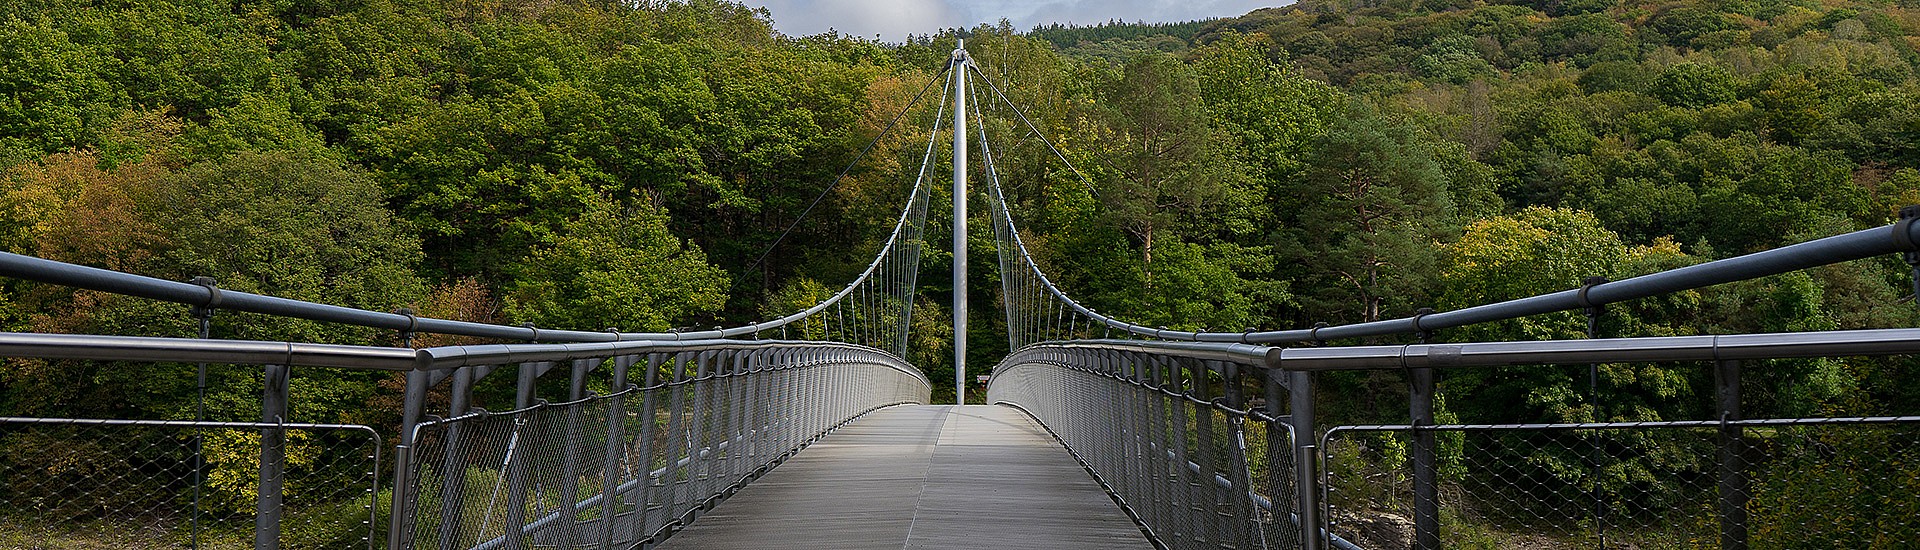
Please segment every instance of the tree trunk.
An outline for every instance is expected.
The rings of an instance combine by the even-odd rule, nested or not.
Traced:
[[[1154,238],[1154,230],[1153,226],[1150,222],[1146,227],[1143,233],[1144,246],[1143,247],[1143,266],[1146,288],[1150,290],[1153,288],[1153,271],[1152,267]]]

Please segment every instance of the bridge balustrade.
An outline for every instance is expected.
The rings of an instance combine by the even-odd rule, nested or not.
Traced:
[[[0,466],[10,481],[0,498],[6,521],[40,541],[92,530],[83,537],[140,546],[164,544],[222,545],[251,522],[255,548],[517,548],[521,547],[610,548],[656,542],[834,428],[878,407],[927,402],[930,386],[921,371],[883,350],[835,342],[718,340],[494,345],[412,349],[274,342],[0,333],[0,356],[45,359],[53,369],[79,361],[113,361],[119,367],[201,361],[259,367],[260,422],[37,418],[0,418],[0,432],[11,450]],[[292,423],[289,382],[296,367],[405,372],[404,418],[397,434],[363,425]],[[514,371],[514,404],[501,413],[475,406],[475,385],[491,373]],[[568,373],[565,399],[550,403],[539,396],[540,379],[551,371]],[[209,466],[200,457],[222,445],[258,464]],[[393,477],[381,480],[383,436],[398,436]],[[449,405],[444,418],[426,417],[429,393],[442,386]],[[240,497],[212,498],[215,487]],[[142,521],[145,530],[114,529]]]
[[[488,355],[537,356],[538,360],[518,362],[521,388],[514,411],[464,410],[456,397],[453,417],[419,423],[410,444],[400,450],[401,480],[396,483],[393,548],[624,548],[661,541],[724,498],[840,425],[882,406],[927,402],[930,387],[921,372],[894,356],[869,348],[836,343],[715,341],[680,343],[631,343],[590,350],[566,349],[581,347],[520,345]],[[566,401],[551,403],[531,399],[531,380],[543,371],[569,365],[571,392]],[[615,392],[592,396],[585,391],[588,370],[610,365]],[[474,380],[496,366],[466,366],[453,371],[455,396],[470,392]],[[460,358],[459,362],[489,362],[480,358]]]
[[[1786,359],[1913,355],[1920,352],[1920,328],[1721,336],[1299,348],[1188,342],[1097,340],[1042,342],[1016,351],[994,369],[989,400],[1019,407],[1035,417],[1092,472],[1159,545],[1169,548],[1401,548],[1570,546],[1583,547],[1796,547],[1837,542],[1860,547],[1895,548],[1920,538],[1914,512],[1920,504],[1920,416],[1743,418],[1742,373]],[[1554,423],[1451,424],[1434,422],[1437,373],[1471,369],[1516,379],[1531,369],[1587,369],[1590,363],[1703,363],[1714,390],[1708,418]],[[1316,422],[1332,413],[1351,419],[1356,411],[1319,410],[1352,397],[1315,394],[1316,379],[1337,371],[1380,371],[1408,388],[1409,424],[1373,425]]]
[[[1063,443],[1157,541],[1170,548],[1280,548],[1300,543],[1302,522],[1314,523],[1298,514],[1298,488],[1311,472],[1295,466],[1311,452],[1294,444],[1291,418],[1282,413],[1292,398],[1287,385],[1264,375],[1267,347],[1231,344],[1104,340],[1041,343],[1016,351],[995,368],[988,389],[989,402],[1015,406],[1030,413]]]

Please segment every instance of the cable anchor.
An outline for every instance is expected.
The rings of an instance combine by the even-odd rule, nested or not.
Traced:
[[[406,307],[401,307],[392,313],[404,316],[408,318],[408,326],[399,331],[399,336],[402,342],[402,347],[412,348],[416,336],[419,319],[416,313],[413,309]]]
[[[208,290],[208,300],[203,304],[190,306],[189,314],[198,321],[198,338],[205,339],[210,338],[210,322],[213,315],[222,302],[222,295],[214,278],[204,276],[199,276],[189,280],[190,284],[201,286]]]

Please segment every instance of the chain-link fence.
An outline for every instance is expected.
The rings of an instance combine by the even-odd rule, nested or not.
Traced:
[[[1447,548],[1908,548],[1920,539],[1920,493],[1920,417],[1885,417],[1689,422],[1475,425],[1444,425],[1427,428],[1437,439],[1440,541]],[[1412,472],[1409,455],[1415,431],[1409,426],[1352,426],[1330,429],[1326,436],[1326,500],[1331,532],[1370,548],[1406,548],[1414,538]]]
[[[263,430],[285,430],[286,439],[279,540],[282,548],[369,548],[378,538],[374,533],[381,437],[365,426],[172,421],[0,418],[0,548],[59,549],[154,548],[252,548],[254,544]]]

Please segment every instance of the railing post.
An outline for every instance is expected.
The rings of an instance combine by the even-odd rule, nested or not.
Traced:
[[[615,538],[617,488],[620,483],[620,469],[621,452],[624,447],[624,432],[626,415],[626,393],[629,389],[628,377],[630,369],[638,360],[639,356],[628,355],[615,357],[610,390],[612,394],[607,420],[607,434],[602,461],[603,482],[601,500],[599,540],[596,547],[602,550],[610,550]],[[645,469],[651,465],[642,463],[640,478],[645,483]]]
[[[404,391],[402,419],[400,430],[400,443],[396,449],[394,461],[395,470],[390,508],[388,548],[397,549],[412,546],[406,543],[406,526],[411,515],[413,484],[413,469],[411,463],[416,442],[416,427],[424,414],[429,378],[428,371],[414,370],[407,372]]]
[[[202,495],[206,477],[206,467],[204,451],[204,430],[195,430],[193,441],[193,503],[191,543],[193,548],[200,548],[202,530],[201,519],[203,514]],[[205,340],[210,338],[211,320],[221,296],[216,282],[212,277],[194,277],[190,283],[205,287],[209,294],[207,304],[191,306],[190,313],[197,323],[197,338]],[[195,421],[206,421],[205,400],[208,384],[208,363],[199,362],[196,369],[196,380]]]
[[[654,509],[664,510],[664,505],[656,506],[661,495],[651,474],[654,455],[662,450],[655,442],[659,429],[657,425],[661,402],[659,393],[672,390],[655,387],[663,382],[660,377],[662,365],[670,358],[666,353],[655,352],[648,355],[645,361],[647,366],[643,378],[642,386],[649,389],[643,392],[641,418],[639,424],[640,432],[637,441],[639,448],[637,454],[639,465],[636,469],[640,481],[638,497],[634,498],[640,513],[640,524],[634,534],[636,539],[648,536],[662,523],[655,522]]]
[[[1231,415],[1227,416],[1230,428],[1231,486],[1227,496],[1232,507],[1235,523],[1232,539],[1242,548],[1250,548],[1262,540],[1259,535],[1258,511],[1252,500],[1254,489],[1251,475],[1245,426],[1247,418]],[[1246,405],[1244,390],[1246,368],[1240,364],[1229,362],[1219,362],[1225,382],[1223,396],[1229,409],[1252,411]]]
[[[710,494],[713,445],[710,422],[715,381],[708,378],[713,373],[718,351],[703,351],[695,354],[691,381],[692,402],[686,424],[688,431],[686,502],[690,505],[689,511],[697,514],[705,512],[708,502],[704,499]],[[841,337],[846,335],[843,323]]]
[[[1191,416],[1194,443],[1188,454],[1188,461],[1199,469],[1189,487],[1189,496],[1194,507],[1206,511],[1206,520],[1193,533],[1195,540],[1224,546],[1226,534],[1220,522],[1221,517],[1218,513],[1227,503],[1222,501],[1222,492],[1213,482],[1213,476],[1222,469],[1218,461],[1221,444],[1214,436],[1213,396],[1210,390],[1211,366],[1209,361],[1187,359],[1176,361],[1177,368],[1186,372],[1191,384],[1188,394],[1194,399],[1208,404],[1193,403]]]
[[[525,514],[531,482],[528,478],[528,461],[524,457],[535,444],[540,428],[537,417],[546,411],[528,411],[535,403],[535,381],[552,363],[530,362],[518,365],[516,389],[516,409],[522,411],[516,415],[516,435],[507,447],[507,469],[502,475],[508,487],[508,494],[504,526],[506,539],[513,548],[527,547]]]
[[[1321,550],[1327,535],[1321,505],[1318,438],[1315,429],[1313,391],[1313,373],[1309,371],[1290,371],[1288,384],[1291,401],[1290,421],[1294,435],[1296,471],[1298,475],[1296,482],[1300,508],[1302,546],[1303,550]]]
[[[515,398],[515,409],[524,409],[530,407],[535,403],[537,379],[551,363],[530,362],[520,364],[517,369],[516,391]]]
[[[1721,548],[1728,550],[1744,550],[1748,547],[1747,514],[1746,506],[1749,499],[1749,481],[1746,474],[1744,461],[1745,453],[1742,428],[1723,424],[1719,432],[1719,450],[1720,478],[1718,483]],[[1715,361],[1714,375],[1719,413],[1723,422],[1740,419],[1740,362],[1732,360]]]
[[[1440,548],[1439,531],[1437,463],[1435,448],[1435,432],[1422,428],[1434,424],[1435,372],[1430,368],[1413,368],[1408,371],[1410,386],[1410,423],[1414,426],[1412,452],[1413,481],[1414,549],[1419,550],[1436,550]]]
[[[751,432],[755,429],[749,419],[750,408],[747,398],[750,392],[748,388],[749,374],[759,350],[740,350],[733,353],[733,363],[727,379],[733,429],[728,430],[730,444],[728,450],[728,478],[724,481],[729,487],[734,483],[744,483],[745,474],[751,471],[753,465],[747,452]]]
[[[661,490],[663,499],[662,524],[679,523],[680,519],[678,507],[683,504],[684,482],[683,477],[691,463],[684,467],[678,462],[683,454],[692,452],[686,416],[688,384],[681,384],[688,380],[688,363],[694,358],[690,352],[680,351],[673,354],[670,359],[670,377],[662,382],[668,384],[668,421],[664,439],[666,444],[663,463],[664,467]]]
[[[464,453],[458,452],[462,437],[462,426],[456,422],[450,422],[445,425],[443,440],[446,452],[442,462],[440,495],[441,507],[437,538],[441,548],[453,547],[462,521],[463,503],[466,479],[467,460],[463,460]],[[457,368],[452,375],[449,400],[448,418],[455,418],[467,414],[471,406],[471,393],[475,380],[475,366]],[[413,385],[409,381],[409,392]]]
[[[568,405],[565,432],[562,440],[563,450],[562,474],[561,493],[561,513],[564,521],[557,523],[561,530],[560,539],[564,547],[573,547],[577,540],[579,529],[579,510],[574,508],[578,502],[579,482],[578,472],[584,438],[580,437],[582,430],[582,413],[580,404]],[[588,374],[605,359],[599,358],[573,359],[569,376],[569,401],[578,402],[586,397],[586,386]]]
[[[1298,518],[1286,518],[1286,499],[1293,500],[1296,506],[1298,502],[1298,486],[1293,487],[1295,495],[1280,495],[1281,489],[1297,482],[1297,477],[1282,469],[1283,458],[1293,451],[1295,437],[1283,439],[1283,435],[1292,433],[1284,424],[1291,421],[1290,417],[1284,415],[1284,407],[1281,399],[1283,392],[1280,376],[1286,374],[1270,364],[1260,373],[1264,380],[1265,410],[1269,418],[1274,419],[1266,426],[1269,500],[1272,516],[1269,524],[1277,527],[1269,530],[1267,539],[1278,545],[1282,539],[1277,526],[1283,521],[1292,519],[1297,522]],[[1305,532],[1304,525],[1296,525],[1301,533]],[[1290,469],[1297,471],[1297,466]]]
[[[266,428],[261,430],[261,446],[259,458],[259,476],[257,490],[255,540],[254,545],[257,550],[273,550],[279,548],[280,542],[285,456],[286,432],[284,428]],[[264,383],[261,422],[279,424],[286,422],[289,375],[289,367],[282,365],[267,365],[264,369]]]

